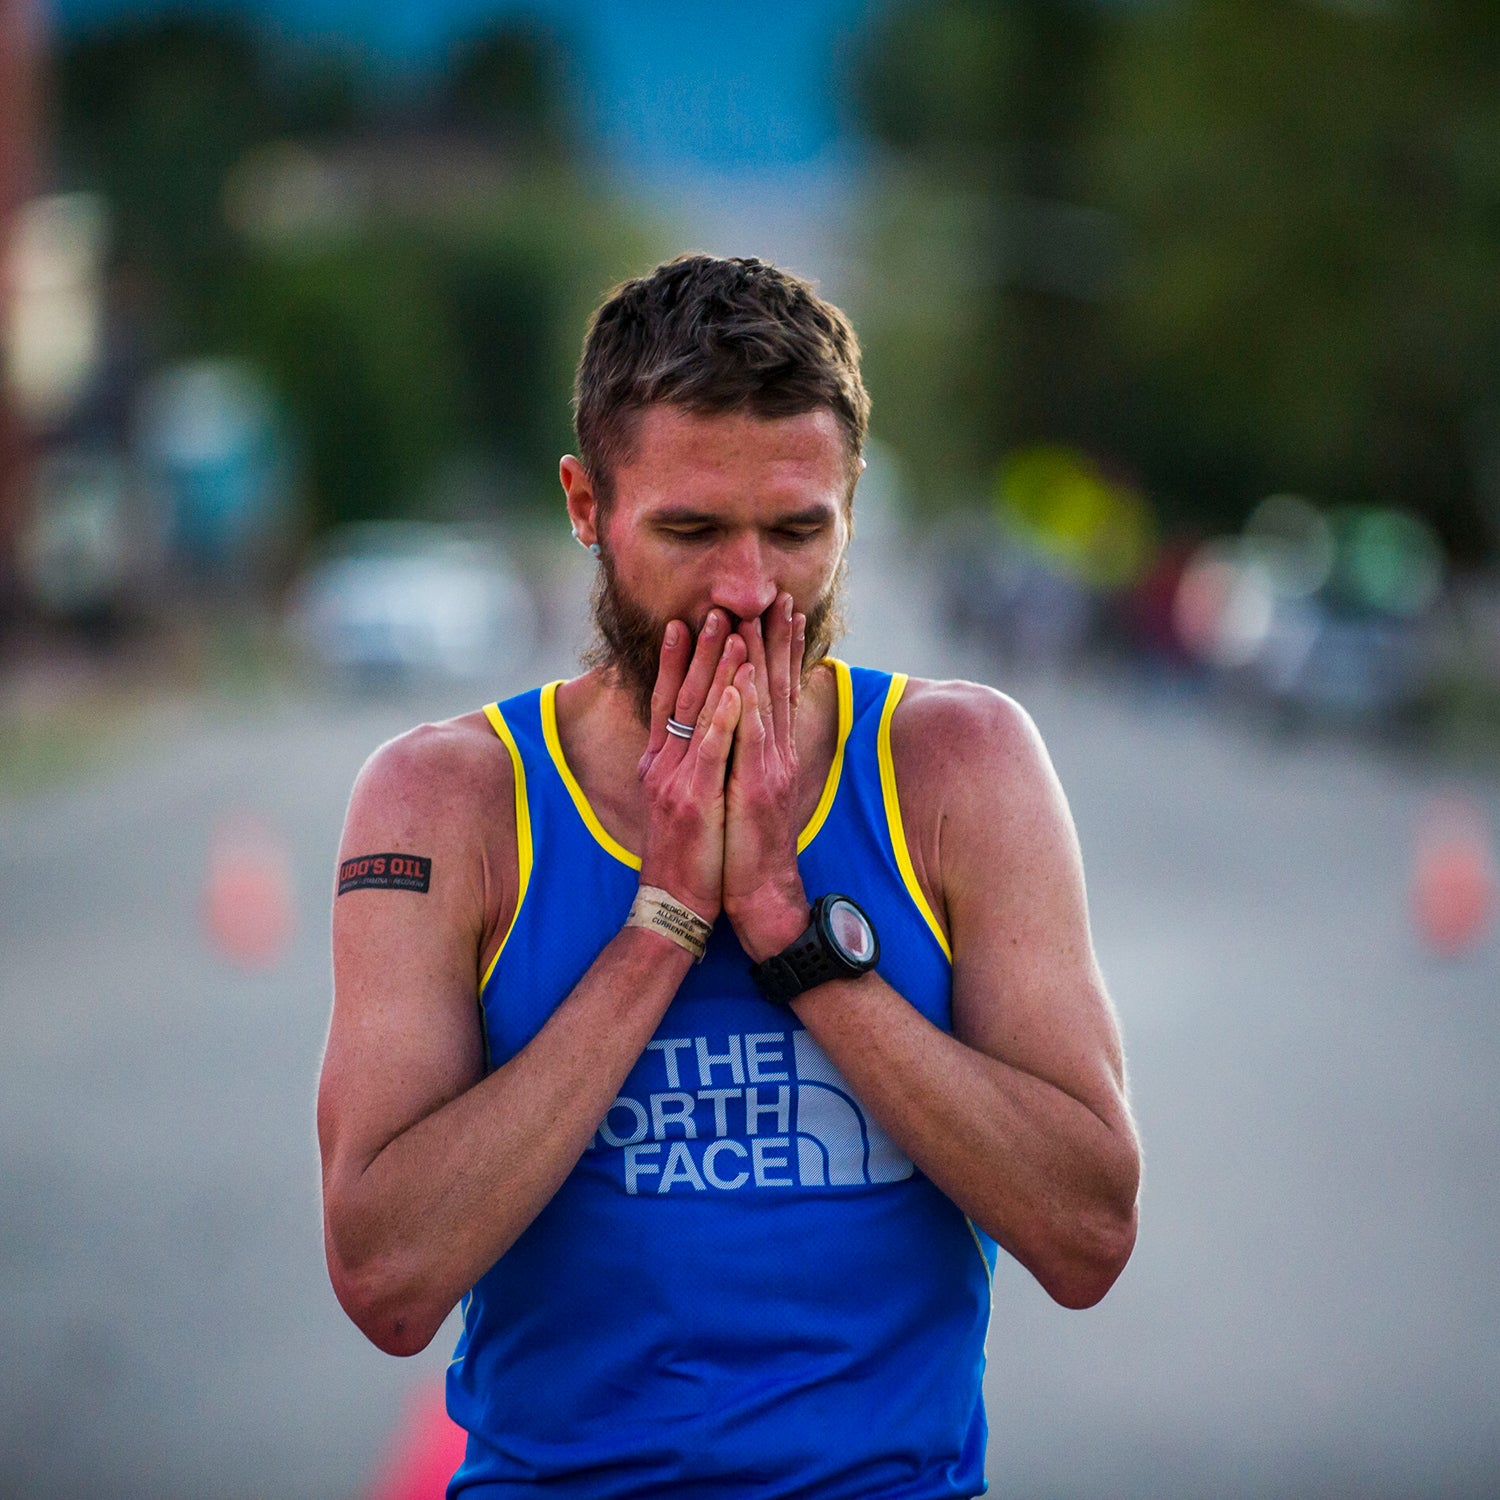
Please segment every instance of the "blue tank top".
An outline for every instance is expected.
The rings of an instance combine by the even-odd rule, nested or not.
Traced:
[[[576,1498],[794,1496],[830,1500],[920,1500],[980,1494],[987,1437],[981,1390],[995,1245],[922,1175],[869,1115],[796,1016],[760,997],[729,923],[720,917],[703,960],[687,976],[578,1164],[543,1211],[463,1301],[464,1326],[448,1376],[448,1410],[470,1439],[448,1496],[472,1500],[531,1495],[537,1485]],[[520,871],[519,907],[479,994],[490,1067],[502,1066],[528,1043],[622,925],[638,884],[639,859],[603,829],[564,759],[557,730],[554,683],[485,710],[513,758]],[[797,846],[808,893],[847,892],[867,909],[879,933],[881,975],[937,1026],[951,1030],[950,953],[911,869],[892,770],[889,723],[906,680],[837,663],[838,745],[820,801]]]

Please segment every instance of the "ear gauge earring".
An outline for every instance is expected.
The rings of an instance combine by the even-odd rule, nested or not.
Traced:
[[[576,526],[572,528],[572,537],[596,559],[601,556],[601,548],[599,542],[584,543]]]

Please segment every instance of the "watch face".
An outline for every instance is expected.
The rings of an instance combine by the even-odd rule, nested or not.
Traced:
[[[826,913],[828,929],[835,942],[853,964],[866,964],[874,957],[875,943],[873,930],[862,912],[849,901],[839,898],[830,904]]]

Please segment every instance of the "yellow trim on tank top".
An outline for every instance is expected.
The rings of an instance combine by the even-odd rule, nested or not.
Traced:
[[[546,684],[541,690],[541,718],[545,742],[550,755],[583,821],[597,843],[617,860],[638,872],[641,867],[641,859],[614,839],[602,825],[567,762],[561,744],[557,721],[556,694],[562,684],[560,680]]]
[[[798,855],[805,851],[822,827],[833,805],[841,777],[846,743],[853,723],[853,700],[852,679],[847,664],[838,658],[824,657],[825,661],[834,669],[837,697],[837,733],[835,749],[818,803],[797,841]]]
[[[482,994],[516,925],[529,885],[534,859],[534,851],[524,764],[514,737],[497,704],[489,704],[484,710],[490,724],[509,752],[513,771],[518,869],[518,889],[515,909],[505,935],[485,971],[479,985]]]
[[[891,742],[891,721],[909,680],[906,674],[893,674],[883,708],[877,738],[877,754],[883,799],[898,867],[907,891],[951,965],[952,957],[950,945],[936,918],[916,877],[905,836],[896,783]],[[975,1223],[965,1215],[965,1224],[985,1270],[987,1280],[992,1286],[994,1274]]]
[[[987,1280],[992,1284],[994,1271],[985,1252],[979,1231],[971,1219],[965,1216],[965,1222],[972,1240],[984,1266]]]
[[[556,693],[561,684],[560,680],[544,685],[541,694],[541,716],[544,738],[550,755],[586,827],[603,849],[625,865],[637,871],[641,868],[640,856],[627,849],[611,836],[600,821],[568,764],[561,745],[557,724]],[[824,658],[833,669],[836,683],[838,724],[836,746],[818,803],[797,841],[797,853],[803,852],[824,824],[835,799],[841,775],[846,744],[853,722],[852,680],[847,665],[837,658]]]
[[[951,965],[952,953],[949,942],[937,920],[917,879],[907,845],[897,789],[891,745],[891,720],[908,682],[907,674],[895,674],[892,678],[881,717],[877,740],[877,752],[883,798],[897,865],[907,891]]]

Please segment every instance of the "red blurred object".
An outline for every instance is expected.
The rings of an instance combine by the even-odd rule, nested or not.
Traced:
[[[1454,954],[1476,945],[1489,931],[1497,906],[1497,879],[1490,843],[1481,813],[1475,805],[1457,796],[1436,799],[1424,809],[1419,825],[1411,897],[1413,919],[1420,936],[1429,947],[1442,954]]]
[[[19,209],[36,186],[40,106],[44,61],[45,28],[51,9],[37,0],[10,0],[0,4],[0,319],[9,324],[11,287],[9,271],[12,236]],[[34,437],[26,429],[12,397],[12,381],[0,377],[0,604],[13,597],[16,543],[29,502]]]
[[[412,1394],[372,1484],[363,1500],[443,1500],[449,1480],[464,1458],[466,1435],[447,1415],[441,1386],[435,1390],[425,1387]]]
[[[1190,658],[1191,652],[1180,634],[1174,615],[1176,599],[1184,575],[1199,543],[1196,539],[1177,538],[1163,543],[1147,573],[1123,594],[1118,606],[1122,625],[1130,639],[1139,647],[1164,660],[1179,662]]]
[[[239,814],[223,819],[212,837],[204,894],[203,919],[208,938],[224,956],[243,968],[269,968],[282,956],[290,942],[295,921],[289,858],[283,841],[265,824],[250,815]]]

